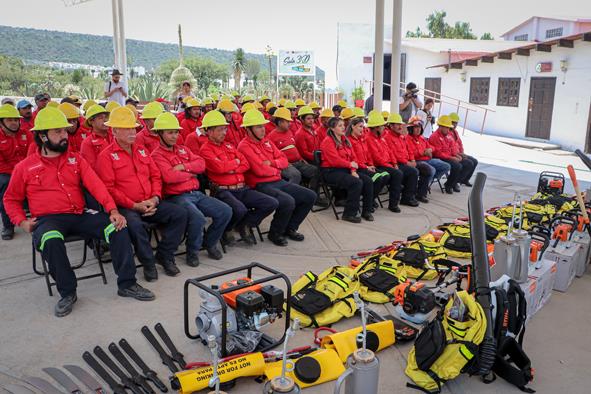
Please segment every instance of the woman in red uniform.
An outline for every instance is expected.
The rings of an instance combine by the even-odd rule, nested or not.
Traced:
[[[360,223],[362,218],[368,221],[373,221],[374,219],[371,212],[373,207],[373,187],[371,178],[364,174],[358,172],[360,167],[356,156],[350,141],[345,135],[345,127],[343,119],[334,117],[329,120],[328,124],[329,128],[327,132],[327,136],[320,145],[320,149],[322,153],[322,160],[321,165],[324,178],[329,183],[334,184],[347,191],[347,198],[342,218],[344,220],[353,223]],[[363,205],[361,211],[361,216],[357,216],[360,209],[360,199],[363,195]]]

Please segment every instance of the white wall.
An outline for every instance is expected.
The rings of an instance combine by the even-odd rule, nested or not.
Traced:
[[[528,34],[528,40],[532,40],[543,41],[547,40],[546,35],[546,30],[563,27],[563,36],[567,36],[576,33],[576,23],[573,21],[554,19],[534,17],[527,23],[510,31],[501,37],[507,40],[513,40],[516,35]]]

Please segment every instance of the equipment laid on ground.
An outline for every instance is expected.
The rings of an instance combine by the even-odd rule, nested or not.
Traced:
[[[56,381],[70,393],[77,394],[82,394],[82,392],[76,383],[67,375],[61,370],[57,368],[43,368],[43,371],[47,373],[50,376]]]
[[[379,383],[379,361],[374,352],[367,348],[368,332],[367,333],[365,306],[358,293],[354,292],[354,297],[361,314],[362,326],[362,332],[357,336],[357,341],[361,343],[361,347],[348,356],[346,365],[347,369],[338,379],[335,386],[334,393],[339,394],[342,385],[345,384],[345,394],[377,394]]]
[[[82,368],[76,365],[64,365],[63,367],[67,370],[94,393],[99,394],[107,394],[103,387],[92,375]]]
[[[93,353],[118,377],[121,384],[127,389],[131,390],[135,394],[142,394],[144,393],[141,387],[136,384],[132,378],[124,373],[119,367],[106,353],[100,346],[94,346]]]
[[[123,354],[119,348],[115,343],[111,343],[108,347],[110,352],[124,369],[129,373],[129,375],[136,386],[140,387],[145,393],[150,394],[155,394],[155,392],[152,388],[148,383],[146,378],[139,373],[131,364]]]
[[[54,386],[46,380],[38,377],[25,376],[24,380],[45,394],[62,394],[60,390],[59,390]]]
[[[82,356],[85,362],[106,382],[115,394],[127,394],[126,388],[115,380],[98,362],[92,355],[89,351],[85,351]]]
[[[125,339],[121,339],[119,342],[119,345],[135,363],[141,370],[145,378],[153,383],[159,390],[163,392],[167,392],[168,390],[167,386],[160,380],[156,372],[149,368],[143,360]]]
[[[259,351],[264,352],[282,343],[285,337],[285,333],[280,339],[275,339],[260,331],[260,329],[282,317],[282,312],[285,303],[285,329],[289,328],[291,304],[290,297],[286,298],[283,290],[272,285],[260,285],[275,280],[281,280],[285,283],[287,294],[291,294],[291,285],[286,275],[259,263],[254,262],[247,265],[187,280],[184,287],[184,325],[185,335],[192,339],[200,339],[205,344],[209,335],[214,335],[220,344],[220,354],[223,358],[230,354],[238,354]],[[196,334],[191,333],[190,323],[193,319],[190,312],[190,301],[189,290],[191,286],[199,287],[199,293],[202,303],[195,319],[197,330]],[[222,284],[221,289],[216,285],[208,286],[202,282],[236,273],[246,271],[246,277]],[[252,273],[255,267],[271,275],[256,280],[252,280]]]
[[[283,345],[283,354],[281,364],[281,375],[276,377],[271,378],[265,383],[263,391],[264,394],[284,393],[295,394],[300,394],[300,388],[293,378],[286,375],[288,371],[287,362],[287,346],[290,338],[294,336],[296,331],[299,329],[299,321],[296,317],[293,322],[292,326],[288,328]],[[294,369],[295,368],[291,368],[290,371]]]
[[[218,354],[218,345],[215,336],[211,335],[208,338],[208,344],[210,351],[212,355],[212,359],[213,375],[208,384],[211,389],[212,386],[215,390],[215,394],[225,393],[220,391],[220,379],[218,373],[218,363],[219,359]]]
[[[142,326],[141,331],[144,336],[156,351],[159,355],[163,364],[167,366],[169,370],[173,373],[177,372],[180,370],[184,369],[184,364],[177,366],[175,363],[175,359],[164,350],[164,349],[147,326]]]
[[[542,258],[548,260],[556,262],[557,271],[554,289],[562,292],[566,292],[574,279],[578,262],[581,255],[581,245],[573,242],[569,240],[574,227],[574,220],[565,216],[557,216],[551,220],[550,228],[552,232],[552,243],[545,252]]]
[[[544,171],[540,173],[538,182],[537,191],[541,193],[548,194],[562,194],[564,191],[565,178],[563,174],[555,172],[548,171]]]
[[[415,327],[395,316],[391,315],[385,315],[383,316],[366,306],[366,311],[368,315],[368,322],[373,323],[388,321],[392,321],[394,328],[395,336],[395,340],[399,342],[406,342],[414,339],[418,333],[418,329]]]

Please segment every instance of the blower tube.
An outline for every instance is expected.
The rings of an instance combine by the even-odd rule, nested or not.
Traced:
[[[486,238],[484,215],[482,196],[484,187],[486,180],[486,176],[483,172],[478,172],[471,192],[469,197],[468,206],[471,235],[472,257],[472,267],[475,274],[475,283],[476,299],[482,307],[486,317],[487,321],[485,337],[480,345],[477,375],[485,376],[489,374],[495,361],[496,351],[496,340],[493,334],[493,326],[491,306],[490,273],[490,267],[488,261]]]

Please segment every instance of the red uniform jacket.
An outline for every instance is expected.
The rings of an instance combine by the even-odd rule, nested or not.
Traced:
[[[388,131],[390,132],[386,132],[386,140],[389,142],[390,148],[393,152],[396,158],[397,163],[402,164],[406,164],[410,161],[414,160],[414,158],[410,152],[409,152],[406,139],[406,135],[402,135],[392,131]]]
[[[270,122],[265,124],[265,127],[266,135],[270,134],[276,127],[275,122],[274,124],[271,120]]]
[[[20,121],[20,130],[31,131],[31,130],[34,126],[34,119],[32,116],[28,122],[25,118],[21,118]]]
[[[25,130],[21,128],[16,132],[14,136],[8,136],[0,129],[0,174],[11,174],[16,165],[27,156],[29,146],[37,146],[34,141],[31,132]]]
[[[394,167],[398,164],[396,158],[383,134],[379,138],[374,132],[370,132],[365,134],[366,138],[366,144],[369,154],[370,160],[378,167]]]
[[[301,127],[297,132],[295,136],[295,143],[298,150],[301,156],[306,160],[311,163],[314,161],[314,151],[319,150],[320,148],[320,144],[322,141],[316,130],[308,130],[303,127]]]
[[[431,156],[424,155],[424,151],[428,148],[431,148],[430,142],[421,135],[417,136],[413,135],[406,138],[409,150],[411,151],[415,160],[420,161],[426,161],[431,159]]]
[[[244,155],[240,152],[232,144],[225,141],[218,145],[209,140],[201,146],[200,153],[205,161],[207,175],[210,181],[216,184],[227,186],[236,185],[241,183],[245,183],[244,173],[250,168],[250,164]],[[241,162],[239,163],[235,160],[237,159]]]
[[[226,136],[224,142],[228,142],[237,147],[241,140],[245,137],[245,133],[244,129],[239,125],[241,124],[232,119],[227,128]]]
[[[345,138],[343,135],[342,139],[342,143],[337,147],[335,142],[332,137],[328,137],[323,140],[319,149],[322,151],[322,158],[321,167],[330,168],[345,168],[353,170],[350,163],[353,161],[357,162],[354,150],[345,144]]]
[[[147,128],[143,128],[139,133],[137,133],[135,144],[142,145],[146,147],[150,153],[160,146],[160,137],[151,133]],[[184,143],[184,137],[180,133],[176,144],[183,145]]]
[[[69,148],[67,149],[71,152],[76,152],[76,153],[80,152],[81,147],[82,143],[86,138],[89,134],[87,130],[87,129],[78,128],[74,134],[68,134],[68,142]]]
[[[180,124],[185,118],[186,120],[186,116],[185,111],[182,111],[178,113],[177,112],[176,116]]]
[[[184,118],[180,124],[181,128],[180,133],[184,140],[186,140],[187,136],[192,133],[196,131],[197,128],[201,126],[201,120],[199,119],[195,120],[195,119]]]
[[[449,134],[452,135],[453,138],[455,142],[455,150],[456,154],[464,153],[464,150],[463,143],[456,129],[451,129]]]
[[[293,134],[294,135],[296,134],[298,130],[302,125],[301,121],[297,118],[295,118],[290,124],[289,129]]]
[[[327,135],[327,128],[325,127],[321,124],[320,126],[316,128],[316,131],[319,137],[321,143]]]
[[[83,141],[80,151],[81,156],[94,168],[95,168],[96,163],[98,156],[102,151],[102,150],[113,142],[113,138],[110,131],[108,131],[105,137],[92,133]]]
[[[108,212],[116,208],[115,203],[104,184],[91,167],[79,154],[67,152],[55,158],[46,158],[37,153],[27,157],[16,166],[4,198],[4,206],[12,222],[17,225],[26,219],[23,203],[26,198],[28,202],[28,207],[32,217],[39,217],[54,214],[81,214],[85,206],[85,202],[82,185],[87,189]]]
[[[198,134],[198,132],[194,132],[190,134],[189,134],[185,141],[185,146],[189,148],[194,154],[199,154],[201,147],[204,143],[208,141],[208,137],[205,135]]]
[[[202,157],[195,154],[188,148],[182,145],[175,144],[171,150],[161,146],[155,149],[152,154],[152,158],[160,170],[162,176],[163,192],[164,196],[178,195],[187,192],[199,189],[199,182],[195,175],[205,172],[205,162]],[[174,166],[183,164],[185,170],[174,170]]]
[[[365,140],[365,135],[362,135],[359,137],[350,136],[349,139],[352,145],[354,151],[357,158],[357,162],[360,169],[364,169],[370,166],[373,166],[373,162]]]
[[[268,139],[280,150],[284,153],[290,163],[297,162],[303,160],[296,146],[295,140],[294,136],[290,130],[285,132],[281,132],[276,129],[268,135]]]
[[[449,159],[455,155],[455,142],[453,138],[449,132],[446,136],[439,129],[431,135],[429,139],[429,143],[433,149],[433,157],[441,159]]]
[[[238,149],[246,158],[249,162],[250,168],[245,174],[245,178],[247,185],[254,188],[258,183],[273,182],[281,179],[281,170],[287,168],[289,163],[285,154],[278,149],[268,138],[264,138],[260,141],[256,141],[249,137],[245,137],[239,144]],[[270,165],[262,164],[266,160],[270,161]]]
[[[99,175],[115,201],[117,205],[125,208],[132,209],[134,203],[143,201],[151,198],[155,196],[162,197],[162,192],[161,173],[144,146],[136,144],[132,144],[132,155],[129,154],[114,141],[99,154],[96,167]]]

